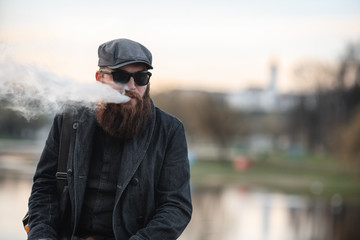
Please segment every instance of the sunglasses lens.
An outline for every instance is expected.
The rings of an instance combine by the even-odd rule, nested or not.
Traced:
[[[131,74],[130,74],[125,71],[114,71],[116,72],[112,72],[113,80],[116,82],[124,84],[128,82],[130,80]]]
[[[133,74],[134,78],[135,83],[141,86],[147,85],[149,81],[151,75],[147,72],[137,72]]]

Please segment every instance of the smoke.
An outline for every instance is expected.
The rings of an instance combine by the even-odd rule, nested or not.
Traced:
[[[33,64],[29,65],[20,64],[12,59],[0,59],[0,103],[4,106],[18,112],[28,120],[35,118],[41,115],[45,115],[54,114],[62,111],[65,105],[67,106],[82,105],[92,109],[96,108],[99,102],[120,103],[129,101],[129,97],[121,94],[108,85],[100,83],[94,80],[91,82],[79,82],[69,78],[61,77],[43,69]],[[76,69],[70,69],[68,73],[76,74]]]

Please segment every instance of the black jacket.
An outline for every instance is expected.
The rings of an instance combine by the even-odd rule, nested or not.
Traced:
[[[144,132],[133,139],[125,143],[121,163],[117,186],[115,205],[113,212],[113,228],[116,239],[120,240],[129,239],[133,240],[148,239],[154,240],[177,239],[190,221],[192,210],[189,179],[190,175],[187,147],[183,125],[178,119],[160,110],[152,104],[152,120],[150,125]],[[61,115],[56,116],[35,173],[32,191],[29,201],[29,221],[30,231],[27,239],[71,239],[75,231],[80,215],[80,211],[83,203],[91,155],[92,141],[96,123],[94,112],[84,108],[79,110],[75,116],[69,153],[67,178],[68,184],[63,191],[60,204],[56,195],[56,180],[55,176],[59,149],[59,139],[62,122]]]

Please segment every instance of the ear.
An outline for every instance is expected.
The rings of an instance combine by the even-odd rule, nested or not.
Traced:
[[[96,71],[95,77],[96,79],[96,81],[102,82],[102,73],[100,71]]]

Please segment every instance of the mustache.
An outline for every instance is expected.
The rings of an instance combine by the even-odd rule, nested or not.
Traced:
[[[131,91],[125,91],[125,95],[131,98],[135,98],[139,100],[141,100],[142,99],[139,93]]]

